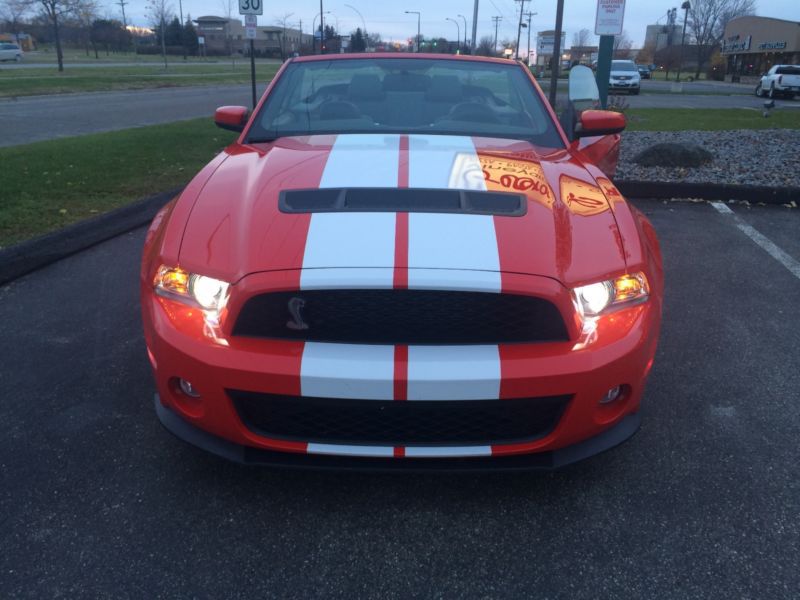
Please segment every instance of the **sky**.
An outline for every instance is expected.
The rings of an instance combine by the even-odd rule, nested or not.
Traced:
[[[378,31],[385,40],[406,40],[416,35],[417,15],[403,13],[407,10],[421,12],[421,32],[424,37],[443,37],[453,40],[456,36],[456,26],[448,17],[459,21],[460,37],[464,37],[464,20],[456,15],[465,15],[471,37],[473,0],[323,0],[324,11],[333,13],[325,16],[345,34],[362,25],[360,13],[369,32]],[[664,21],[667,11],[674,6],[680,7],[681,0],[626,0],[624,30],[637,48],[643,44],[646,25]],[[519,10],[519,0],[479,0],[478,38],[494,34],[493,16],[501,16],[498,31],[498,40],[516,39]],[[312,20],[319,12],[319,0],[264,0],[264,14],[258,18],[258,25],[269,25],[289,14],[288,22],[298,25],[301,19],[303,30],[310,33]],[[583,28],[594,30],[596,0],[565,0],[564,23],[567,46],[571,43],[573,33]],[[800,21],[800,2],[796,0],[757,0],[757,15]],[[533,0],[525,3],[525,10],[537,13],[532,22],[532,32],[555,28],[556,0]],[[209,15],[224,15],[229,0],[181,0],[184,16],[188,13],[195,17]],[[127,22],[148,27],[146,0],[129,0],[126,5]],[[100,0],[106,2],[106,10],[109,16],[120,18],[121,12],[114,0]],[[177,15],[179,9],[179,0],[168,0]],[[238,0],[232,0],[234,17],[238,14]],[[526,43],[523,29],[522,46]]]

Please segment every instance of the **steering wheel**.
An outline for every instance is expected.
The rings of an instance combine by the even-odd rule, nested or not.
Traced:
[[[347,119],[359,119],[362,115],[360,109],[354,104],[348,101],[334,100],[323,103],[320,108],[320,119],[326,120]]]
[[[498,117],[488,105],[471,102],[464,102],[454,106],[444,118],[447,120],[452,120],[472,122],[500,123]]]

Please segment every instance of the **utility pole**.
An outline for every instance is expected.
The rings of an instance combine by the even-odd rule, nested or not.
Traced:
[[[682,36],[678,71],[676,81],[680,83],[680,78],[682,67],[682,63],[684,50],[686,29],[688,18],[688,11],[691,7],[689,0],[685,0],[681,6],[685,11]]]
[[[125,6],[129,3],[124,0],[119,0],[118,4],[120,5],[122,13],[123,23],[123,27],[127,27],[125,11]]]
[[[519,47],[521,36],[521,32],[523,20],[524,7],[527,0],[514,0],[520,3],[520,11],[518,25],[518,34],[515,49],[515,59],[519,60]]]
[[[495,55],[497,50],[498,28],[499,23],[502,19],[502,16],[493,16],[492,19],[494,23],[495,29],[494,44],[493,48],[493,52]]]
[[[526,63],[530,68],[530,46],[531,36],[532,16],[539,13],[534,13],[530,11],[526,13],[527,19],[527,46]]]
[[[476,41],[477,29],[477,25],[479,5],[479,0],[474,0],[474,5],[472,26],[471,49],[471,54],[475,53],[477,46]]]
[[[553,65],[551,75],[551,83],[549,93],[549,101],[554,110],[557,91],[558,77],[561,58],[561,40],[563,21],[564,0],[558,0],[557,7],[556,21],[554,35],[555,33],[553,56]]]

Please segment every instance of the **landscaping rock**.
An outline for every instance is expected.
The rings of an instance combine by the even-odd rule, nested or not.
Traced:
[[[674,143],[659,143],[639,153],[633,160],[637,164],[648,167],[682,167],[695,168],[705,165],[713,160],[713,155],[709,152],[696,144]]]
[[[738,185],[757,185],[779,187],[800,187],[800,129],[771,129],[767,130],[685,131],[667,132],[645,132],[627,131],[622,134],[621,151],[619,163],[615,178],[622,180],[682,182],[723,183]],[[674,167],[647,167],[635,163],[634,158],[644,150],[658,143],[692,144],[701,146],[715,154],[713,161],[697,168]]]

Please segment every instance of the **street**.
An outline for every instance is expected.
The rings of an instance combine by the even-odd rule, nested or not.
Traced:
[[[3,124],[3,134],[0,138],[0,146],[9,146],[50,139],[164,123],[199,117],[212,117],[216,107],[224,105],[250,105],[250,88],[248,84],[222,86],[182,87],[146,90],[22,97],[15,99],[0,99],[0,120]],[[751,95],[698,95],[659,93],[648,94],[647,88],[639,96],[620,96],[632,108],[739,108],[762,109],[764,100]],[[800,100],[790,101],[778,100],[778,106],[788,109],[800,109]],[[267,84],[260,83],[258,89],[262,94]]]
[[[429,475],[308,472],[245,468],[202,453],[172,438],[159,424],[153,410],[153,384],[141,332],[137,280],[144,227],[0,287],[0,332],[6,349],[0,369],[4,392],[0,413],[0,596],[300,598],[528,597],[549,598],[795,598],[800,581],[797,559],[800,548],[800,377],[795,360],[800,327],[796,314],[800,281],[787,265],[800,260],[800,212],[784,208],[731,206],[734,214],[706,203],[640,201],[660,235],[666,272],[665,314],[659,350],[643,402],[643,427],[633,439],[611,451],[558,473]],[[783,265],[745,234],[741,224],[757,229],[790,257]]]

